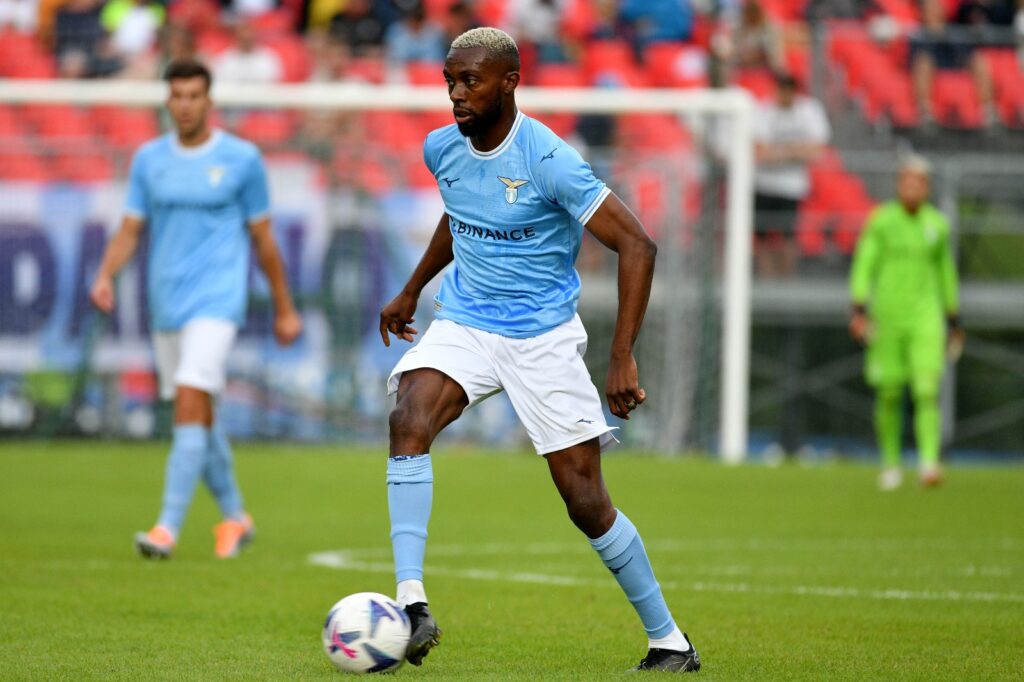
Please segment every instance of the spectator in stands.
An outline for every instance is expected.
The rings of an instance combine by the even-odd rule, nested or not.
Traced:
[[[280,81],[283,75],[283,66],[279,57],[273,50],[257,43],[255,30],[248,21],[240,20],[235,28],[236,45],[224,51],[215,61],[214,70],[216,79],[226,83],[271,83]]]
[[[163,5],[149,0],[108,0],[101,13],[101,23],[110,34],[113,48],[129,62],[134,57],[150,50],[156,43],[158,32],[166,17],[166,12]]]
[[[563,15],[566,10],[566,0],[513,0],[509,6],[508,32],[517,40],[520,47],[535,50],[538,61],[545,63],[566,61],[567,56],[563,45],[561,28]]]
[[[780,29],[766,14],[760,0],[746,0],[734,26],[726,24],[725,29],[714,36],[711,45],[712,67],[712,82],[717,86],[724,86],[731,82],[733,70],[741,69],[765,69],[776,73],[783,71],[785,67],[782,35]]]
[[[481,26],[481,22],[468,2],[458,0],[449,7],[443,26],[444,38],[444,53],[447,54],[451,44],[458,36],[467,31]]]
[[[758,239],[755,254],[758,273],[768,277],[789,276],[796,272],[799,253],[794,235],[798,206],[810,191],[808,166],[821,156],[830,137],[830,127],[823,108],[819,102],[811,97],[798,94],[798,83],[792,75],[781,73],[776,77],[776,92],[774,100],[760,105],[754,123],[756,170],[755,175],[755,233]]]
[[[133,59],[118,75],[123,78],[134,79],[144,79],[161,78],[167,67],[172,62],[182,60],[200,60],[194,35],[185,25],[172,21],[164,25],[159,38],[159,50],[153,54],[141,55]],[[167,119],[168,125],[171,120]]]
[[[440,28],[426,17],[425,10],[420,0],[404,0],[402,17],[387,29],[384,40],[386,59],[391,67],[414,62],[441,62],[445,59],[444,42],[444,35]]]
[[[122,62],[111,48],[108,36],[101,23],[101,7],[100,0],[71,0],[57,11],[54,23],[54,48],[60,75],[66,78],[83,78],[113,75],[121,68]]]
[[[352,54],[359,57],[380,55],[387,24],[381,17],[370,0],[347,0],[342,10],[333,17],[330,23],[330,30],[333,35],[347,44]]]
[[[954,15],[954,26],[947,25],[943,0],[922,0],[922,26],[911,41],[911,68],[915,94],[922,124],[933,127],[935,119],[931,104],[931,93],[935,70],[956,70],[968,68],[973,78],[983,110],[984,125],[993,126],[999,121],[994,106],[992,80],[988,65],[976,50],[980,42],[987,42],[989,27],[1000,24],[1010,26],[1013,21],[1013,9],[1003,0],[961,0]]]
[[[639,55],[650,43],[666,41],[685,41],[691,38],[693,27],[693,11],[690,0],[622,0],[619,6],[619,17],[628,29],[635,48]]]

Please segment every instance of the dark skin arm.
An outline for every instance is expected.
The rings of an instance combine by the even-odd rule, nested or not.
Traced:
[[[423,288],[453,260],[452,237],[449,225],[449,217],[445,212],[441,218],[427,249],[403,290],[383,308],[380,314],[380,333],[385,346],[390,346],[389,332],[399,338],[411,343],[418,330],[408,325],[413,322],[418,300]]]
[[[611,350],[611,359],[606,384],[606,394],[611,412],[619,418],[629,419],[629,412],[645,400],[646,394],[639,385],[637,365],[632,351],[647,308],[652,283],[657,247],[636,217],[613,192],[587,223],[586,228],[605,246],[618,254],[618,309]]]

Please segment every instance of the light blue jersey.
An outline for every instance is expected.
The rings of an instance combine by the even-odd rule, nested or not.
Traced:
[[[154,330],[178,330],[189,320],[203,316],[243,323],[247,299],[250,241],[248,224],[269,215],[269,202],[266,171],[258,149],[250,143],[218,130],[201,147],[189,148],[181,146],[174,132],[151,141],[137,151],[131,167],[125,213],[146,219],[150,237],[148,263],[148,300]]]
[[[579,154],[543,124],[519,112],[507,138],[491,152],[477,152],[454,124],[429,133],[424,144],[424,161],[436,179],[449,217],[453,240],[454,266],[448,270],[435,301],[436,317],[512,338],[529,338],[551,330],[575,316],[581,282],[574,266],[581,242],[583,226],[593,215],[610,192]]]

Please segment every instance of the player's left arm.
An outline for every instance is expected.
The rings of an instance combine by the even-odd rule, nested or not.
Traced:
[[[247,180],[242,189],[241,199],[257,261],[269,282],[274,310],[273,332],[278,342],[283,345],[291,344],[302,332],[302,321],[293,303],[287,279],[285,267],[275,240],[271,226],[268,183],[266,170],[262,159],[258,153],[250,158]]]
[[[938,262],[940,285],[943,301],[942,301],[947,320],[948,333],[947,338],[947,348],[950,358],[954,360],[958,359],[962,351],[964,342],[964,332],[959,322],[959,282],[957,270],[952,248],[952,236],[947,229],[946,234],[941,244]]]
[[[611,412],[622,419],[629,419],[629,412],[645,400],[646,394],[639,384],[637,367],[633,352],[635,342],[640,330],[650,297],[657,247],[635,215],[614,193],[610,193],[586,224],[586,228],[605,246],[618,254],[618,310],[612,344],[611,358],[606,385],[606,394]]]
[[[287,280],[285,267],[273,234],[269,217],[250,222],[250,233],[257,260],[269,283],[275,313],[273,326],[274,334],[280,344],[287,345],[293,342],[302,332],[302,321],[293,303]]]

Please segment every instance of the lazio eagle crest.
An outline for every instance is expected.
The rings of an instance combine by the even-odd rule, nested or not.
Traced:
[[[498,179],[506,186],[505,193],[505,198],[508,204],[514,204],[518,198],[518,188],[528,183],[528,180],[514,180],[504,177],[498,176]]]

